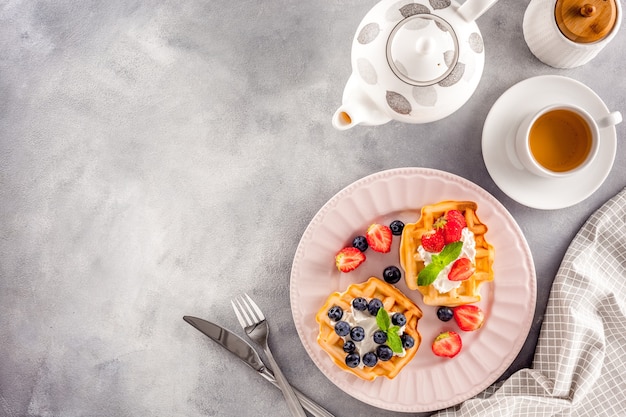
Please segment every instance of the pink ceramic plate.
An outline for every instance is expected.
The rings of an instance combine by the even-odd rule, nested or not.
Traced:
[[[323,206],[306,229],[297,249],[292,267],[290,297],[295,326],[306,350],[319,369],[338,387],[350,395],[373,406],[398,412],[420,412],[437,410],[457,404],[477,394],[497,380],[515,359],[526,339],[534,313],[536,298],[536,281],[533,260],[525,239],[515,220],[495,198],[478,186],[460,177],[442,171],[418,168],[404,168],[380,172],[361,179],[342,190]],[[479,304],[486,313],[486,324],[476,332],[461,332],[453,321],[445,323],[437,320],[435,307],[424,306],[419,293],[407,289],[402,279],[396,286],[421,307],[424,313],[418,327],[423,339],[415,358],[392,380],[381,378],[368,382],[338,368],[316,342],[318,331],[315,315],[330,293],[345,290],[350,283],[366,281],[371,276],[381,277],[385,266],[399,265],[398,249],[400,238],[395,236],[391,252],[387,254],[376,253],[368,248],[366,261],[355,271],[345,274],[335,269],[334,256],[341,248],[350,245],[353,238],[364,233],[369,224],[376,222],[386,224],[396,219],[408,223],[417,221],[422,206],[444,200],[472,200],[478,204],[478,216],[489,229],[486,238],[495,248],[494,281],[481,287],[482,300]],[[439,358],[431,352],[431,342],[440,331],[454,330],[461,334],[464,346],[460,354],[452,359]]]

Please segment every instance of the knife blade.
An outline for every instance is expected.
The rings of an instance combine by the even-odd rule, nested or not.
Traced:
[[[191,316],[184,316],[183,319],[199,331],[217,343],[236,356],[276,387],[279,387],[272,372],[263,362],[259,355],[253,347],[238,335],[218,325],[203,319]],[[295,393],[304,408],[315,417],[335,417],[335,416],[299,391],[294,388]]]

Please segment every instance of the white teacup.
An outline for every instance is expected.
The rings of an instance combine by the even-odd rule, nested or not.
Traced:
[[[593,162],[597,155],[600,144],[600,129],[618,124],[622,121],[621,113],[616,111],[595,119],[582,108],[568,104],[555,104],[546,107],[527,117],[520,123],[515,140],[515,149],[518,159],[528,171],[539,176],[551,178],[559,178],[574,174],[582,170]]]

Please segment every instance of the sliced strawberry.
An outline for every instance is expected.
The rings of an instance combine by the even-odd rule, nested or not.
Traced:
[[[456,322],[461,330],[466,331],[473,331],[478,329],[482,327],[485,319],[484,313],[478,306],[472,305],[462,305],[457,307],[453,308],[453,315]]]
[[[436,253],[440,252],[444,248],[445,244],[443,233],[442,229],[434,229],[423,234],[421,238],[421,243],[424,249],[429,252]]]
[[[366,258],[364,253],[358,249],[354,247],[346,247],[338,252],[335,257],[336,266],[339,271],[346,273],[352,271],[364,262]]]
[[[432,350],[434,354],[438,356],[451,358],[457,355],[460,351],[462,347],[462,341],[459,335],[452,331],[447,331],[439,334],[435,339],[432,344]]]
[[[388,253],[390,250],[392,242],[392,234],[391,230],[388,226],[380,224],[373,224],[368,227],[366,234],[366,239],[369,246],[373,251],[384,253]]]
[[[452,281],[462,281],[467,279],[471,277],[475,272],[475,268],[470,259],[466,258],[459,258],[453,263],[451,268],[448,274],[448,279]]]

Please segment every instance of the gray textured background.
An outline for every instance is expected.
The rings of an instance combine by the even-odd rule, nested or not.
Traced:
[[[197,315],[239,329],[227,300],[245,290],[263,306],[271,320],[275,353],[292,383],[338,415],[393,415],[363,404],[333,387],[310,360],[298,338],[291,317],[288,292],[291,261],[304,229],[320,207],[340,189],[363,176],[385,169],[406,166],[432,167],[461,175],[488,190],[508,208],[523,229],[535,259],[539,289],[533,332],[510,372],[530,364],[550,285],[570,240],[592,212],[626,185],[625,126],[618,126],[618,155],[609,178],[592,197],[571,208],[546,212],[525,207],[508,198],[492,181],[483,163],[480,145],[483,121],[494,102],[510,85],[539,74],[561,74],[586,83],[614,110],[626,111],[624,68],[626,37],[623,32],[590,64],[574,70],[556,70],[535,59],[523,41],[521,24],[528,1],[501,0],[479,20],[486,48],[486,67],[479,87],[467,104],[450,117],[428,125],[389,124],[337,133],[329,121],[340,101],[344,84],[350,73],[350,47],[355,28],[375,1],[310,2],[268,1],[20,1],[2,0],[0,10],[0,416],[190,416],[288,415],[280,393],[182,321],[183,314]]]

